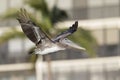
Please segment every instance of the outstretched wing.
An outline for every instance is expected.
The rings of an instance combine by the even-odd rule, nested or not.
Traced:
[[[17,19],[19,22],[21,26],[23,31],[28,38],[33,42],[36,44],[37,44],[42,40],[40,39],[44,39],[47,40],[45,39],[50,40],[50,38],[43,32],[41,28],[34,23],[30,18],[28,14],[25,9],[21,9],[18,13]]]
[[[63,32],[58,35],[56,35],[58,36],[53,39],[54,43],[55,42],[60,40],[61,39],[65,38],[73,33],[77,30],[78,26],[78,21],[76,21],[69,29]]]

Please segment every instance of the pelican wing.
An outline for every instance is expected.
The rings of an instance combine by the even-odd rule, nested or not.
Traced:
[[[21,26],[23,31],[28,38],[33,42],[36,44],[37,44],[42,40],[40,39],[44,39],[47,40],[45,39],[50,40],[50,39],[43,31],[43,30],[32,21],[29,16],[25,9],[21,9],[18,13],[17,19],[19,22]]]
[[[56,35],[58,36],[54,38],[53,41],[55,41],[55,42],[60,40],[61,39],[65,38],[73,33],[77,30],[78,26],[78,21],[76,21],[69,29],[63,32],[58,35]]]

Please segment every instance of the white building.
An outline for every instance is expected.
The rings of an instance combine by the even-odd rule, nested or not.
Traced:
[[[59,25],[63,25],[70,26],[75,20],[79,20],[79,25],[84,28],[90,30],[98,42],[99,46],[98,48],[98,52],[97,52],[100,57],[111,56],[119,56],[120,54],[120,17],[119,19],[120,13],[120,0],[57,0],[57,6],[62,9],[66,10],[69,16],[69,20],[62,23],[58,23]],[[51,62],[53,63],[52,64],[48,66],[49,68],[51,65],[52,79],[53,80],[70,80],[68,79],[75,80],[79,80],[81,77],[81,80],[118,80],[120,79],[119,75],[120,73],[119,68],[120,70],[120,61],[119,57],[112,57],[110,58],[93,59],[81,60],[60,61]],[[33,46],[33,43],[26,39],[24,41],[20,39],[13,39],[8,42],[4,43],[0,48],[0,52],[1,56],[0,59],[0,63],[2,64],[0,67],[0,79],[3,80],[33,80],[37,79],[35,73],[33,65],[27,61],[29,56],[26,52]],[[24,7],[30,10],[29,6],[24,3],[24,0],[1,0],[0,5],[0,13],[1,15],[4,11],[8,11],[9,9],[14,7],[18,9],[21,7]],[[0,31],[0,35],[5,31],[7,31],[7,27],[14,26],[18,26],[18,24],[16,20],[12,20],[4,21],[0,18],[0,27],[1,27]],[[50,77],[50,72],[49,70],[47,71],[47,64],[45,67],[45,63],[43,63],[44,70],[43,71],[43,76],[44,80],[47,80],[47,77],[44,76],[46,76]],[[46,0],[48,3],[49,8],[50,8],[55,4],[56,0]],[[38,62],[36,67],[36,71],[38,67],[38,74],[39,72],[39,64],[42,64]],[[7,65],[8,62],[11,65]],[[61,29],[62,27],[57,26]],[[7,63],[4,66],[3,64]],[[73,66],[72,62],[73,63],[75,64]],[[62,64],[65,63],[66,65]],[[48,71],[48,76],[47,74]]]

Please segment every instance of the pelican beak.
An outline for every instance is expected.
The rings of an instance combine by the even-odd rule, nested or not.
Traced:
[[[86,50],[86,49],[74,43],[69,43],[68,46],[69,46],[76,49],[82,50]]]
[[[80,46],[68,39],[67,40],[65,43],[67,46],[72,48],[81,50],[85,51],[86,49]]]

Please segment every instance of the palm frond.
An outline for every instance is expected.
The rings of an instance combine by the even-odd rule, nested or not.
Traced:
[[[1,16],[0,14],[0,18],[5,19],[7,19],[16,18],[17,14],[17,9],[13,8],[10,9],[2,14]]]
[[[60,9],[56,6],[54,6],[50,14],[50,19],[51,17],[52,24],[54,24],[60,21],[67,19],[68,17],[67,13],[63,10]]]
[[[49,15],[49,12],[47,4],[45,1],[46,0],[25,0],[26,3],[30,5],[28,6],[30,6],[36,10],[43,12],[42,13],[47,15],[48,13]]]
[[[22,32],[17,30],[13,28],[12,28],[10,29],[9,30],[9,31],[3,33],[0,37],[0,44],[1,44],[10,40],[11,39],[18,37],[19,38],[24,38],[25,37],[23,33]]]

